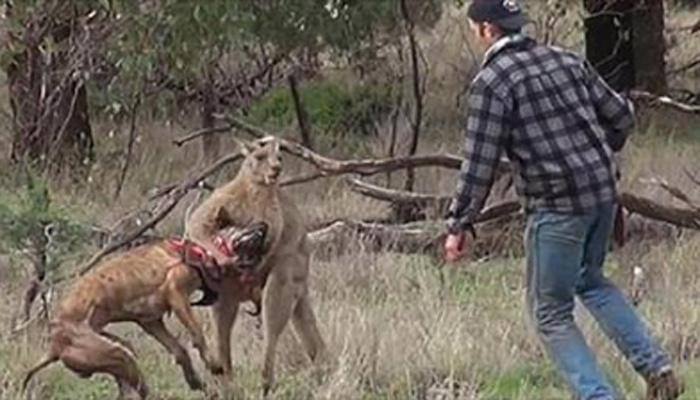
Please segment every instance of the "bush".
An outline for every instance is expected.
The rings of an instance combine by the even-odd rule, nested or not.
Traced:
[[[0,252],[19,255],[28,253],[36,256],[37,248],[44,247],[42,252],[45,257],[45,271],[36,271],[42,274],[49,274],[54,271],[68,258],[84,247],[88,241],[89,230],[85,225],[78,223],[68,210],[52,204],[47,186],[42,182],[34,181],[30,179],[24,191],[19,193],[0,192]]]
[[[362,135],[376,134],[375,121],[389,114],[392,107],[392,89],[389,85],[377,86],[359,86],[345,87],[335,82],[312,82],[300,88],[300,95],[309,117],[313,130],[318,133],[343,135],[347,133]],[[271,92],[251,107],[249,115],[252,121],[258,124],[271,125],[276,128],[284,127],[296,123],[296,113],[290,91],[286,88],[279,88]]]

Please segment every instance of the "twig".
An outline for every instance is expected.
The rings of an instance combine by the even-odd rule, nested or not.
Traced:
[[[38,312],[35,314],[18,326],[13,328],[11,332],[10,333],[10,337],[14,337],[22,332],[28,328],[35,322],[39,321],[41,316],[41,312]]]
[[[149,196],[148,200],[153,201],[168,194],[174,190],[178,185],[178,183],[172,183],[164,186],[156,190],[156,192]],[[209,183],[205,181],[200,181],[198,186],[206,190],[211,191],[215,190],[215,187]]]
[[[695,184],[700,186],[700,178],[696,177],[693,173],[691,173],[689,169],[685,168],[684,167],[684,171],[688,178]]]
[[[631,99],[649,101],[651,105],[661,104],[672,108],[682,112],[694,114],[700,114],[700,106],[682,103],[672,99],[667,96],[662,96],[660,97],[648,92],[640,91],[631,91],[629,95]]]
[[[694,68],[700,66],[700,59],[697,59],[683,66],[677,68],[673,70],[667,72],[668,75],[674,75],[679,74]]]
[[[327,177],[328,175],[321,172],[315,172],[307,175],[291,178],[280,183],[281,186],[290,186],[310,182],[316,180],[320,178]]]
[[[137,94],[131,109],[131,113],[130,128],[126,153],[125,158],[117,184],[114,197],[118,199],[124,184],[130,163],[131,158],[133,151],[133,146],[135,142],[136,132],[136,121],[138,109],[141,103],[141,95]]]
[[[179,138],[174,139],[173,143],[178,146],[181,146],[186,143],[205,135],[216,133],[221,133],[230,131],[234,127],[231,125],[226,125],[224,126],[209,128],[200,129]]]

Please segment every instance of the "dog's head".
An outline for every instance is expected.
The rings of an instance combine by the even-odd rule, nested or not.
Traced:
[[[268,231],[268,225],[264,222],[255,222],[243,228],[233,227],[226,228],[221,231],[219,236],[222,240],[221,245],[225,248],[221,250],[237,257],[241,268],[251,268],[255,266],[260,262],[265,251],[265,241]]]

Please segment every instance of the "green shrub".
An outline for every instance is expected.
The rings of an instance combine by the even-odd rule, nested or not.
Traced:
[[[375,121],[385,116],[390,112],[392,105],[392,91],[390,86],[371,86],[367,85],[346,87],[335,82],[311,82],[300,88],[300,95],[313,129],[317,133],[343,135],[347,133],[366,135],[375,133]],[[271,92],[252,106],[249,112],[249,117],[254,123],[280,128],[296,123],[296,113],[290,91],[284,86]]]
[[[75,220],[74,213],[65,208],[57,206],[51,202],[49,191],[45,183],[30,179],[24,190],[17,193],[0,191],[0,252],[16,255],[30,253],[39,246],[44,246],[46,258],[45,273],[50,274],[69,257],[84,247],[88,241],[89,229]]]

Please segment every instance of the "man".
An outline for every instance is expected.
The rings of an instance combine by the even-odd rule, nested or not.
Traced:
[[[513,166],[517,189],[529,219],[526,231],[528,309],[542,343],[578,398],[584,400],[613,400],[616,395],[574,321],[574,298],[578,297],[625,356],[648,383],[647,400],[675,400],[683,390],[675,376],[668,356],[653,339],[647,327],[614,284],[604,277],[602,270],[616,206],[616,167],[612,153],[621,149],[634,123],[633,105],[609,88],[588,63],[570,52],[539,45],[520,32],[528,20],[516,0],[474,0],[468,10],[469,24],[475,36],[487,49],[481,70],[472,83],[468,100],[465,153],[457,193],[448,215],[448,236],[445,244],[446,260],[455,261],[463,257],[471,246],[474,231],[472,221],[482,208],[489,192],[500,157],[505,152]]]

